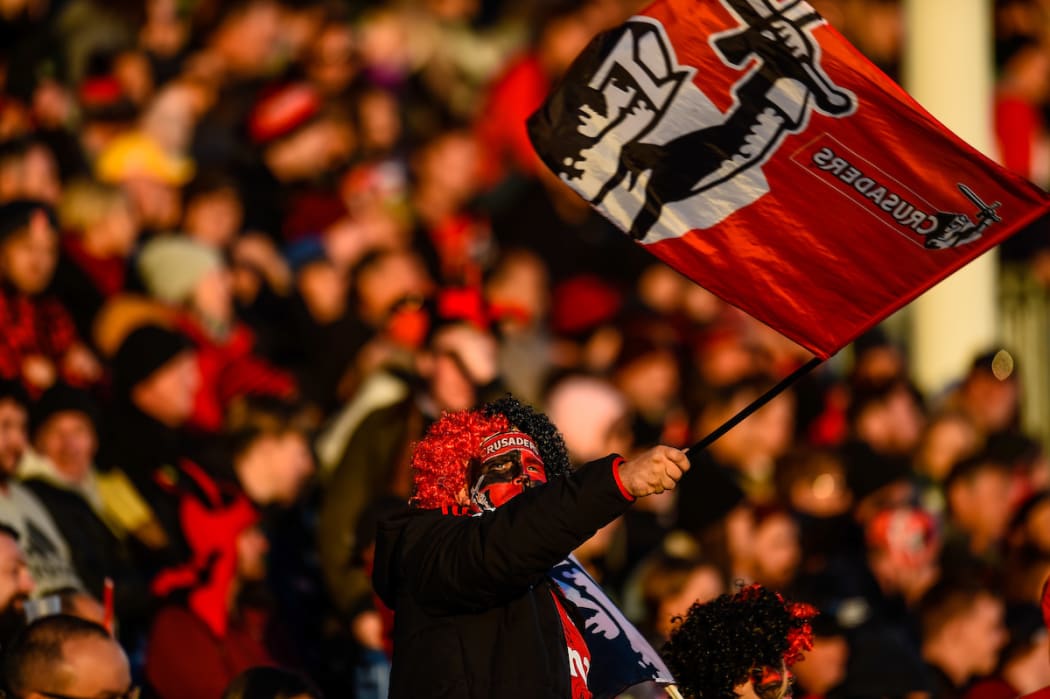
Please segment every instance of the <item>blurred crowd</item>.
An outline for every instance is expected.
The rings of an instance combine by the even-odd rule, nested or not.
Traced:
[[[390,619],[369,586],[375,522],[409,496],[411,448],[442,411],[467,409],[509,392],[549,413],[576,463],[663,443],[685,447],[702,438],[810,358],[806,352],[664,267],[608,225],[537,162],[523,124],[589,37],[638,11],[636,0],[355,0],[9,0],[0,3],[0,632],[4,681],[13,695],[134,697],[201,699],[228,697],[385,697]],[[1050,567],[1050,477],[1043,444],[1022,430],[1022,366],[989,351],[946,391],[924,396],[911,381],[907,353],[893,338],[875,330],[714,443],[675,493],[646,499],[575,553],[658,648],[690,604],[755,581],[819,607],[815,648],[796,670],[799,697],[1011,697],[1050,684],[1050,646],[1037,603]],[[1050,169],[1044,125],[1050,75],[1046,1],[997,1],[997,123],[1004,163],[1046,187]],[[830,21],[891,76],[899,65],[903,14],[895,0],[813,0]],[[1011,254],[1050,281],[1044,236],[1029,231]]]

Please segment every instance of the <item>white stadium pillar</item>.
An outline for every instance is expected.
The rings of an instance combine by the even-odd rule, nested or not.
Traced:
[[[992,0],[904,0],[905,45],[902,77],[905,88],[942,123],[983,153],[994,156],[994,142],[992,118],[994,78]],[[922,389],[931,392],[942,390],[947,383],[961,375],[977,352],[990,348],[998,339],[997,286],[997,258],[992,250],[923,295],[911,305],[911,347],[914,376]],[[931,161],[930,168],[940,165]]]

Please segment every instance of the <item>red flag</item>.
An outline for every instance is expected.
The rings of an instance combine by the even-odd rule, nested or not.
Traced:
[[[1048,210],[1049,195],[987,159],[941,125],[801,0],[660,0],[623,25],[594,39],[529,124],[530,135],[541,158],[560,178],[657,257],[716,294],[825,359],[897,309]]]

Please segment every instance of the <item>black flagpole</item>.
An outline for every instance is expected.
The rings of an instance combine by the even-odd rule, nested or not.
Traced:
[[[688,455],[692,465],[696,464],[704,449],[742,421],[751,415],[822,363],[824,360],[814,357],[794,371],[720,426],[689,448]]]

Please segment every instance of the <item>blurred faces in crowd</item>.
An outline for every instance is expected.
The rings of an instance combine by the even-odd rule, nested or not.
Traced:
[[[37,451],[52,463],[60,476],[71,484],[81,484],[86,480],[91,471],[95,454],[98,448],[98,437],[95,426],[90,416],[81,410],[65,409],[52,414],[35,429],[34,444]]]
[[[959,691],[971,678],[989,674],[996,668],[999,652],[1007,640],[1004,624],[1004,604],[997,595],[971,582],[955,580],[945,580],[928,591],[921,602],[919,613],[922,631],[922,658],[939,673],[942,678],[934,692]]]
[[[30,572],[16,532],[8,526],[0,526],[0,642],[6,648],[14,634],[24,625],[24,604],[35,589],[35,584]]]
[[[0,482],[4,482],[13,477],[23,454],[27,446],[27,433],[28,415],[24,396],[19,399],[20,388],[12,385],[0,395]]]

